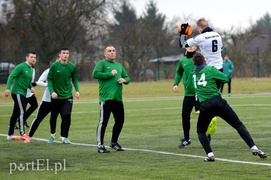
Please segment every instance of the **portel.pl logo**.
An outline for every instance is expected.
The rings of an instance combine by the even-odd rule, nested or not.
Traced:
[[[12,174],[16,171],[52,171],[54,174],[58,174],[59,171],[65,171],[66,169],[66,159],[65,159],[58,161],[50,162],[50,160],[48,159],[36,159],[31,162],[21,163],[14,163],[16,162],[9,163],[9,174]]]

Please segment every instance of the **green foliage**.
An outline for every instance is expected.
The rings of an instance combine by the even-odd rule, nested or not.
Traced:
[[[203,162],[205,154],[197,138],[196,129],[197,115],[192,111],[191,118],[191,145],[182,149],[177,148],[183,135],[181,124],[181,118],[182,90],[178,95],[172,91],[172,81],[159,81],[161,82],[132,83],[124,87],[124,102],[126,114],[126,118],[119,142],[126,150],[121,152],[112,151],[108,154],[98,154],[96,147],[96,129],[99,117],[98,90],[97,83],[81,83],[81,98],[74,101],[71,128],[69,138],[75,144],[67,145],[56,143],[49,145],[45,142],[49,136],[49,116],[44,119],[34,136],[40,140],[33,139],[29,144],[25,144],[21,141],[6,141],[7,127],[12,110],[11,98],[0,98],[0,142],[1,146],[0,179],[7,179],[127,179],[244,179],[270,179],[270,169],[271,164],[269,158],[263,160],[252,155],[250,150],[240,138],[236,131],[218,117],[218,129],[212,139],[212,147],[216,157],[216,161],[212,163]],[[270,113],[270,102],[271,98],[270,91],[270,79],[234,79],[232,97],[225,97],[247,127],[258,146],[269,155],[271,154],[270,135]],[[10,163],[20,164],[35,162],[39,159],[49,161],[49,170],[45,169],[37,171],[31,169],[22,171],[17,170],[10,174]],[[105,137],[105,144],[109,145],[114,118],[110,118]],[[43,92],[43,88],[36,88],[36,94],[39,101]],[[62,163],[62,169],[55,174],[55,163]],[[59,117],[57,127],[58,139],[61,119]],[[29,118],[28,123],[34,118],[34,114]],[[5,87],[1,86],[0,90],[4,92]],[[42,167],[47,167],[47,163],[44,163]],[[66,163],[64,171],[64,158]],[[14,131],[18,134],[18,130]]]

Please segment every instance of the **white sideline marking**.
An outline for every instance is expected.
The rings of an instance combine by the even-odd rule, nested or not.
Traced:
[[[124,148],[123,148],[124,150],[135,151],[142,152],[146,152],[160,154],[168,155],[179,156],[187,157],[198,158],[203,159],[207,157],[205,156],[201,156],[185,154],[176,153],[153,150],[143,149]],[[215,161],[232,162],[232,163],[247,164],[256,165],[267,166],[271,166],[271,164],[267,163],[263,163],[253,162],[245,161],[233,160],[221,158],[215,158]],[[97,145],[95,144],[91,144],[79,143],[71,142],[71,145],[86,146],[93,147],[97,147]],[[47,139],[37,138],[31,138],[38,141],[43,141],[47,142],[48,141]],[[2,136],[6,137],[8,135],[2,134],[0,134],[0,136]],[[61,143],[63,142],[57,141],[53,141],[57,143]],[[208,163],[207,161],[206,163]]]

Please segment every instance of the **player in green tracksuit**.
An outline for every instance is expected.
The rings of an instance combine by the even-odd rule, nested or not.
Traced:
[[[99,123],[97,129],[97,135],[98,153],[106,153],[111,152],[105,148],[104,143],[104,136],[110,115],[112,111],[115,121],[113,128],[111,142],[109,146],[117,151],[123,151],[123,149],[118,143],[118,139],[122,129],[124,122],[124,108],[122,100],[122,94],[123,84],[130,84],[130,79],[125,69],[122,64],[115,62],[116,52],[115,48],[111,44],[105,48],[104,53],[105,59],[99,61],[96,65],[94,69],[92,74],[93,78],[98,79],[99,87],[100,116]]]
[[[216,81],[220,81],[222,83],[228,83],[228,77],[213,66],[207,66],[203,55],[199,53],[196,53],[193,58],[193,61],[195,66],[195,70],[193,74],[195,90],[200,102],[200,113],[198,118],[197,129],[198,137],[207,155],[206,161],[215,161],[214,155],[207,137],[205,133],[206,133],[208,126],[211,121],[213,117],[218,116],[225,120],[225,121],[235,129],[236,129],[239,134],[252,151],[252,155],[257,155],[261,158],[265,158],[267,157],[265,153],[257,148],[250,134],[235,112],[229,105],[225,99],[222,99],[221,94],[217,86]]]
[[[48,141],[49,145],[53,143],[56,135],[56,123],[58,114],[60,114],[62,119],[61,126],[61,131],[60,136],[63,144],[70,144],[68,137],[71,122],[72,104],[73,106],[72,83],[76,91],[75,96],[77,99],[80,97],[78,80],[78,75],[76,67],[73,63],[69,62],[69,48],[62,48],[58,55],[60,60],[52,64],[49,71],[47,79],[48,84],[48,88],[51,95],[51,112],[50,123],[51,135]]]
[[[26,62],[25,62],[18,64],[9,76],[6,85],[5,95],[6,97],[10,95],[10,93],[14,101],[14,106],[12,115],[10,119],[9,130],[7,138],[8,140],[15,139],[13,135],[14,133],[14,129],[18,116],[19,118],[19,123],[20,135],[21,135],[19,139],[24,139],[28,136],[25,134],[24,125],[24,115],[26,111],[26,98],[27,88],[31,89],[31,92],[35,92],[34,91],[32,84],[33,67],[36,63],[36,53],[34,52],[28,52],[26,56]],[[10,92],[11,86],[14,81],[14,83],[11,92]]]
[[[182,58],[180,60],[177,66],[175,76],[173,88],[174,92],[178,92],[178,86],[181,80],[183,81],[184,91],[184,95],[182,107],[182,125],[183,129],[184,137],[181,141],[180,145],[177,147],[182,148],[191,144],[190,135],[190,115],[194,106],[196,107],[196,101],[194,84],[192,76],[192,73],[194,69],[193,59],[193,55],[194,55],[197,48],[196,46],[191,46],[193,47],[186,48],[186,55]]]

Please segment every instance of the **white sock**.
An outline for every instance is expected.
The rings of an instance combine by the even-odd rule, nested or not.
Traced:
[[[56,137],[56,133],[50,135],[54,137],[55,135]]]
[[[61,135],[60,139],[61,141],[66,137],[62,137]]]
[[[215,153],[211,152],[209,154],[208,152],[208,157],[211,157],[215,155],[213,154]]]
[[[255,145],[251,147],[251,150],[258,150],[257,146]]]

